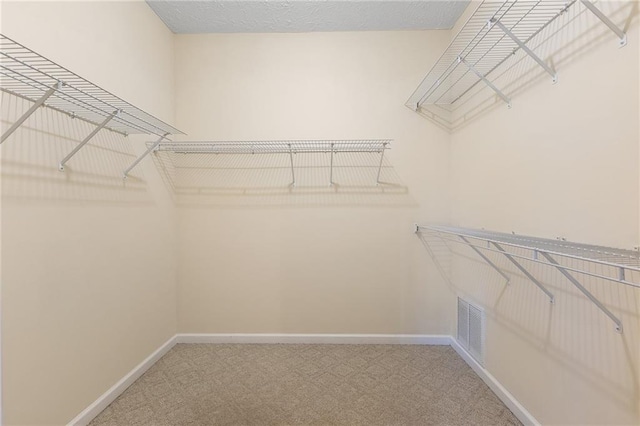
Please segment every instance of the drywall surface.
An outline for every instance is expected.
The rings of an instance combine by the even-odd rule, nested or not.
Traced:
[[[195,140],[344,139],[392,138],[396,140],[386,155],[379,187],[375,183],[379,156],[335,156],[334,185],[330,187],[330,154],[295,155],[296,187],[288,185],[292,182],[288,156],[268,157],[182,156],[171,163],[179,210],[180,257],[179,332],[368,333],[449,333],[452,319],[442,300],[454,297],[427,259],[425,249],[413,233],[412,223],[422,220],[442,222],[448,220],[449,135],[405,108],[403,102],[450,37],[447,31],[403,32],[210,35],[176,35],[176,122]]]
[[[639,241],[639,185],[638,178],[639,128],[639,48],[637,2],[616,2],[603,5],[619,25],[628,27],[628,47],[619,48],[615,37],[604,25],[583,14],[572,28],[585,34],[586,38],[572,38],[565,33],[550,42],[557,48],[543,57],[556,65],[561,80],[553,86],[546,75],[513,96],[513,109],[497,106],[452,135],[452,221],[453,225],[553,238],[632,249]],[[486,367],[542,424],[640,424],[638,371],[640,367],[639,289],[577,275],[578,279],[624,322],[624,334],[615,333],[613,322],[557,271],[524,260],[523,265],[556,295],[555,305],[505,258],[487,251],[487,255],[512,277],[510,286],[468,248],[457,245],[453,264],[453,282],[459,293],[480,304],[487,310]],[[589,267],[576,260],[574,267]]]
[[[125,184],[120,177],[123,168],[135,158],[147,137],[125,137],[103,130],[69,162],[65,173],[57,172],[57,163],[93,129],[90,125],[42,108],[2,145],[2,356],[4,425],[57,425],[67,423],[176,332],[176,273],[174,220],[167,192],[151,161],[145,162]],[[2,2],[2,33],[25,45],[168,122],[173,122],[173,68],[172,35],[144,2]],[[2,124],[5,128],[30,106],[29,102],[2,95]]]

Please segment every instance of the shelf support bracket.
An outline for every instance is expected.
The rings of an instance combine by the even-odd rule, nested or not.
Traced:
[[[498,19],[492,18],[488,23],[490,29],[492,25],[496,25],[498,27],[508,36],[526,53],[542,67],[547,73],[551,75],[553,84],[557,83],[558,79],[557,72],[548,65],[518,38],[503,24]]]
[[[554,266],[557,269],[574,285],[602,311],[612,320],[615,324],[616,331],[622,333],[623,330],[622,323],[619,318],[618,318],[608,309],[591,293],[583,286],[578,281],[549,254],[545,252],[540,252],[540,254],[548,260],[550,264]]]
[[[62,160],[60,162],[58,168],[60,171],[64,171],[64,165],[87,143],[103,128],[114,118],[120,113],[120,110],[116,110],[112,113],[100,124],[79,144]]]
[[[619,40],[619,46],[624,47],[627,43],[627,34],[623,31],[615,24],[590,1],[588,0],[581,0],[581,3],[595,15],[599,19],[606,25],[618,36]]]
[[[295,174],[294,170],[293,153],[291,144],[288,144],[289,149],[290,163],[291,167],[292,181],[291,185],[294,187],[296,186]]]
[[[386,148],[387,143],[383,143],[383,147],[382,147],[380,160],[379,164],[378,173],[377,171],[376,185],[379,185],[380,183],[380,179],[382,164],[383,166],[384,155]]]
[[[496,242],[492,241],[491,243],[510,261],[530,280],[539,288],[549,297],[552,304],[556,302],[553,294],[541,283],[530,273],[516,260],[508,253]]]
[[[334,185],[333,178],[333,169],[334,151],[334,145],[332,142],[330,145],[331,150],[330,169],[330,186],[332,186]]]
[[[488,264],[506,280],[506,284],[510,284],[510,278],[494,263],[477,248],[469,242],[467,238],[461,235],[458,235],[461,240],[463,241],[473,250]]]
[[[512,106],[510,98],[509,98],[492,83],[481,73],[477,70],[462,57],[458,56],[458,62],[465,65],[479,78],[489,87],[506,103],[508,108]]]
[[[46,100],[58,90],[62,87],[62,83],[59,82],[56,86],[52,87],[44,93],[42,97],[37,100],[28,110],[1,135],[0,140],[0,144],[2,143],[30,117],[39,107],[43,105]]]
[[[160,138],[152,145],[141,155],[123,172],[123,179],[126,179],[131,170],[137,166],[145,157],[155,150],[160,143],[170,134],[168,133],[163,134]]]

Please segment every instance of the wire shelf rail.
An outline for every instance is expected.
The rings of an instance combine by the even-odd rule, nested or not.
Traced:
[[[453,111],[457,102],[479,84],[484,83],[490,88],[511,108],[511,98],[490,81],[490,74],[520,50],[528,55],[551,76],[553,83],[557,82],[557,72],[526,45],[555,20],[576,3],[582,4],[603,22],[619,37],[621,46],[626,44],[626,34],[612,22],[589,0],[486,0],[481,3],[419,85],[407,101],[405,105],[417,112],[423,104],[437,105],[446,110]]]
[[[578,281],[572,273],[581,274],[634,287],[640,289],[640,283],[628,280],[629,272],[640,272],[640,254],[636,251],[593,245],[495,232],[491,231],[445,226],[428,226],[416,225],[416,234],[431,233],[444,241],[462,244],[471,248],[502,276],[510,280],[500,268],[482,253],[486,251],[497,253],[504,256],[512,263],[550,298],[552,304],[555,300],[554,295],[523,266],[517,259],[525,260],[555,268],[559,271],[615,323],[616,330],[622,332],[622,322]],[[600,265],[610,271],[609,275],[593,272],[593,268],[569,266],[556,259],[575,260],[582,261],[582,264],[591,264]]]
[[[63,67],[4,35],[0,34],[0,90],[35,103],[28,111],[27,111],[2,134],[0,143],[4,142],[23,122],[42,105],[95,125],[96,129],[71,152],[59,165],[60,170],[64,170],[64,164],[101,129],[107,129],[123,135],[134,134],[147,134],[165,137],[171,134],[183,134],[183,132],[136,107]]]
[[[391,139],[351,140],[284,140],[262,141],[227,141],[223,142],[205,141],[163,142],[161,138],[154,142],[149,142],[147,151],[129,169],[124,172],[125,176],[142,158],[152,152],[168,152],[180,154],[244,155],[263,154],[280,154],[289,156],[292,182],[292,186],[296,186],[296,181],[294,155],[299,154],[326,153],[330,155],[330,173],[329,180],[330,186],[335,183],[333,177],[334,155],[340,153],[380,153],[380,159],[377,173],[376,184],[380,184],[380,177],[385,151],[390,149]]]

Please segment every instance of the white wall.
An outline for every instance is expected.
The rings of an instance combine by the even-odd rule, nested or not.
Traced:
[[[638,244],[640,228],[638,93],[638,20],[631,20],[629,46],[618,50],[612,37],[594,37],[595,43],[559,65],[561,82],[554,87],[542,81],[517,92],[512,110],[492,108],[451,135],[403,107],[404,101],[450,40],[450,32],[398,32],[173,36],[143,2],[49,3],[2,2],[2,32],[180,128],[193,140],[395,138],[380,187],[371,184],[371,168],[336,169],[337,187],[327,187],[326,156],[295,160],[306,166],[295,189],[287,187],[288,173],[280,158],[226,160],[198,157],[156,157],[157,164],[171,168],[168,176],[159,176],[149,160],[123,186],[118,175],[147,139],[102,133],[73,159],[64,175],[55,165],[91,128],[43,109],[2,146],[2,299],[3,403],[5,424],[60,424],[68,421],[175,332],[386,333],[453,333],[456,301],[411,230],[411,224],[439,222],[627,247]],[[491,255],[514,278],[509,288],[472,253],[460,248],[452,264],[454,290],[483,305],[489,314],[486,367],[544,424],[639,424],[639,294],[635,290],[593,280],[583,282],[624,321],[624,335],[616,334],[610,321],[554,271],[527,265],[558,297],[552,308],[539,290],[501,259]],[[29,105],[3,94],[1,123],[4,127]],[[160,179],[177,189],[175,212]],[[369,164],[369,156],[350,159]]]
[[[639,161],[639,58],[638,15],[633,3],[612,2],[603,6],[622,26],[627,20],[629,44],[621,50],[610,30],[587,14],[580,17],[571,30],[585,32],[579,40],[563,31],[543,50],[545,59],[551,58],[559,73],[559,84],[551,85],[547,76],[513,96],[513,109],[499,105],[452,134],[452,221],[454,225],[554,238],[560,236],[575,241],[632,249],[639,241],[640,188],[638,179]],[[489,252],[489,256],[514,278],[510,286],[468,248],[458,247],[452,274],[459,292],[484,306],[488,314],[486,367],[542,424],[640,424],[639,402],[640,336],[639,290],[582,276],[577,278],[623,321],[624,334],[615,333],[613,322],[557,272],[525,261],[524,265],[556,295],[556,305],[550,305],[545,295],[503,258]],[[498,79],[497,86],[515,88]]]
[[[124,137],[104,131],[68,162],[67,172],[58,173],[56,163],[92,130],[90,125],[42,108],[2,145],[2,356],[4,425],[54,425],[68,422],[176,332],[176,267],[174,218],[169,197],[151,161],[145,162],[124,185],[119,175],[148,137]],[[10,37],[168,122],[174,120],[172,35],[144,2],[2,2],[2,33]],[[2,127],[7,126],[31,105],[5,94],[2,98]]]
[[[288,158],[263,160],[272,165],[283,166],[282,172],[233,170],[213,181],[203,170],[197,173],[191,168],[203,166],[202,160],[178,159],[177,186],[200,191],[179,196],[180,269],[179,324],[180,332],[369,333],[450,333],[451,314],[441,301],[453,297],[426,258],[419,240],[412,234],[411,223],[423,220],[440,222],[448,220],[449,135],[403,107],[405,99],[449,39],[448,31],[426,32],[393,32],[217,35],[176,36],[176,122],[195,140],[341,139],[395,138],[382,179],[394,184],[375,187],[375,174],[357,175],[359,169],[337,171],[337,187],[328,187],[329,168],[301,173],[299,185],[289,190]],[[260,160],[248,158],[236,163],[222,159],[211,160],[206,166],[243,168]],[[299,156],[294,161],[314,166],[329,164],[329,157],[311,158]]]

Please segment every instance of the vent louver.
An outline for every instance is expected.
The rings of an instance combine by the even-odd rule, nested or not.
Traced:
[[[466,301],[462,298],[458,298],[458,334],[457,338],[460,345],[464,348],[482,365],[484,365],[485,319],[485,313],[483,309]]]

